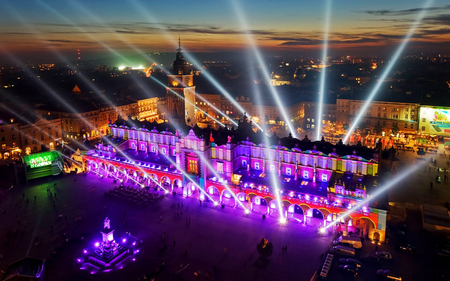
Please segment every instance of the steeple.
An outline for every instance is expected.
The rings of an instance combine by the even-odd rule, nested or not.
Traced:
[[[173,74],[178,75],[188,75],[192,74],[192,69],[190,68],[190,64],[184,59],[181,46],[181,40],[179,36],[179,38],[178,47],[176,57],[176,59],[173,63]]]

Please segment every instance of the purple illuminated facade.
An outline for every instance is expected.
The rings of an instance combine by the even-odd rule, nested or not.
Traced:
[[[86,153],[84,161],[88,169],[103,176],[112,177],[125,181],[130,181],[149,186],[156,186],[165,189],[167,193],[174,192],[187,197],[193,197],[235,207],[240,207],[269,216],[279,217],[281,212],[285,218],[319,226],[327,225],[339,215],[369,196],[376,185],[378,169],[378,154],[372,150],[370,160],[359,156],[355,150],[349,155],[338,155],[339,146],[329,147],[327,154],[316,149],[315,143],[308,143],[309,149],[301,149],[305,145],[298,143],[290,149],[281,145],[267,147],[263,144],[254,144],[248,140],[233,144],[230,137],[224,145],[212,143],[206,144],[205,140],[197,137],[192,129],[187,136],[164,131],[130,128],[123,126],[110,125],[110,130],[112,138],[124,141],[118,147],[124,154],[117,153],[110,145],[100,145],[95,149]],[[372,239],[384,241],[386,218],[386,211],[372,208],[367,205],[342,222],[342,231],[355,231]],[[277,182],[278,187],[281,191],[280,198],[281,204],[277,204],[273,179]]]

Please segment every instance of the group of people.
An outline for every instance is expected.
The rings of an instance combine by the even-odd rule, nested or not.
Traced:
[[[126,186],[123,185],[116,187],[105,193],[106,196],[125,199],[126,201],[140,205],[147,205],[156,201],[163,198],[164,196],[162,193],[160,196],[158,192],[153,193],[149,190],[138,188],[131,186]]]

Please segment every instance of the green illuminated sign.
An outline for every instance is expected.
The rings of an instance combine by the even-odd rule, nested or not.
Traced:
[[[42,152],[44,153],[40,153],[29,155],[24,157],[25,162],[29,165],[30,168],[35,168],[47,166],[51,165],[53,160],[55,159],[54,154],[51,152]]]

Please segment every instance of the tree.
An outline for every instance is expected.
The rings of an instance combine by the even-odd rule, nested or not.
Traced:
[[[379,135],[382,131],[382,127],[380,123],[381,122],[377,122],[377,123],[374,127],[374,131],[376,135]]]
[[[392,127],[392,132],[395,136],[400,130],[398,126],[397,123],[394,123]]]
[[[343,129],[347,131],[349,128],[349,127],[348,123],[344,123],[343,125]]]

